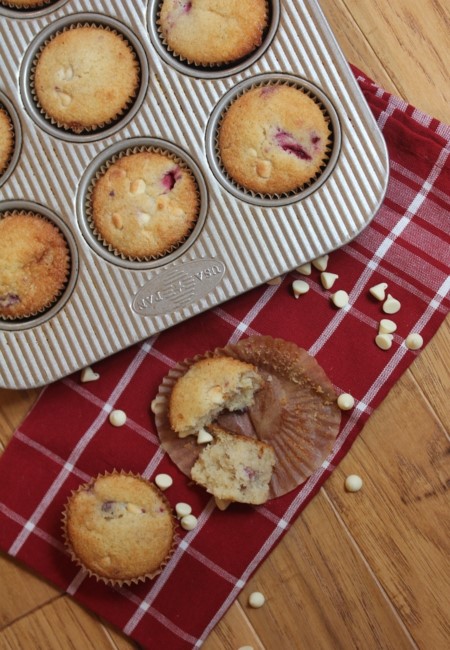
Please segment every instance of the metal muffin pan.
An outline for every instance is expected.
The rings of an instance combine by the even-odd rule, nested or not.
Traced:
[[[346,244],[367,226],[380,207],[386,191],[389,166],[385,142],[316,0],[272,0],[270,23],[260,50],[235,66],[209,69],[192,67],[172,56],[160,41],[156,24],[159,0],[109,4],[107,16],[100,1],[75,0],[55,3],[38,11],[26,12],[0,8],[0,104],[8,108],[16,128],[16,150],[7,172],[0,179],[0,211],[32,208],[58,223],[68,242],[72,257],[70,281],[62,297],[48,312],[28,321],[0,321],[0,387],[25,388],[47,384],[215,306],[301,264]],[[224,177],[214,158],[214,132],[221,109],[236,90],[269,78],[290,80],[312,90],[329,112],[334,138],[330,162],[316,182],[297,195],[269,200],[240,191]],[[184,158],[193,170],[199,187],[201,210],[199,222],[188,240],[167,257],[149,262],[130,262],[112,254],[93,238],[84,214],[86,189],[93,175],[110,156],[125,148],[157,144]],[[36,48],[50,33],[73,22],[99,22],[122,32],[135,49],[141,64],[142,78],[137,100],[117,123],[102,131],[75,135],[57,128],[41,117],[32,97],[28,78]]]

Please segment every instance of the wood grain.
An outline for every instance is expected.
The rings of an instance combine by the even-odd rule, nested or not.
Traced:
[[[446,321],[430,343],[374,413],[348,455],[260,569],[205,642],[204,650],[234,650],[248,644],[256,650],[334,650],[342,648],[446,650],[450,645],[448,606],[450,601],[448,508],[450,407],[450,319]],[[450,87],[447,79],[450,66],[450,4],[437,0],[322,0],[321,6],[347,58],[383,86],[428,113],[450,124]],[[133,643],[4,555],[0,559],[0,647],[4,649],[65,648],[107,650],[131,650]],[[0,448],[4,447],[40,391],[0,391]],[[359,473],[365,481],[362,492],[347,494],[342,486],[347,473]],[[247,606],[248,594],[261,589],[268,599],[263,608],[254,611]]]

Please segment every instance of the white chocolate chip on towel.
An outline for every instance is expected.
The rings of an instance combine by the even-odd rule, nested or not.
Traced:
[[[392,347],[392,343],[393,335],[391,334],[378,334],[375,339],[375,341],[378,347],[383,350],[387,350],[391,348]]]
[[[395,332],[397,328],[397,326],[395,322],[389,319],[382,319],[379,324],[379,328],[378,333],[381,334],[391,334]]]
[[[388,287],[387,283],[379,283],[369,289],[370,294],[376,299],[380,301],[384,301],[385,299],[385,291]]]
[[[340,395],[339,396],[337,400],[337,404],[340,409],[345,411],[353,408],[355,401],[352,395],[348,393],[344,393]]]
[[[412,350],[416,350],[420,349],[423,345],[423,340],[422,336],[418,333],[411,332],[407,337],[405,341],[405,343],[408,349]]]
[[[127,417],[124,411],[119,409],[117,409],[110,412],[109,419],[110,423],[114,426],[119,427],[124,425],[126,421]]]
[[[347,292],[343,290],[338,290],[337,292],[331,295],[331,299],[334,305],[338,308],[342,308],[346,306],[348,304],[349,300],[349,296]]]
[[[309,262],[297,267],[296,266],[296,271],[302,275],[308,276],[311,275],[311,271],[312,271],[310,262]]]
[[[298,298],[299,296],[304,294],[308,292],[310,287],[309,287],[308,283],[302,280],[295,280],[292,284],[292,288],[295,298]]]
[[[326,290],[331,289],[335,282],[339,277],[339,275],[328,272],[322,272],[320,276],[321,281],[322,285]]]
[[[91,367],[87,367],[82,370],[81,375],[81,382],[84,383],[90,382],[98,380],[100,375],[99,374],[94,372]]]
[[[329,255],[324,255],[315,259],[311,262],[314,267],[318,270],[321,271],[325,271],[327,267],[329,258]]]
[[[173,482],[173,480],[170,475],[169,475],[165,473],[161,473],[155,476],[155,483],[159,489],[163,491],[167,489],[172,486]]]
[[[385,313],[389,314],[393,314],[397,313],[400,309],[401,307],[401,303],[391,295],[389,293],[388,296],[384,303],[382,308]]]

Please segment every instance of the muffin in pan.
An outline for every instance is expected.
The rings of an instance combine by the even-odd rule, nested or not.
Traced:
[[[0,214],[0,318],[9,320],[22,319],[34,316],[49,309],[57,300],[65,288],[70,270],[70,253],[65,237],[55,224],[41,215],[33,212],[13,211]]]
[[[8,166],[13,154],[15,138],[13,124],[7,111],[0,106],[0,176],[4,173]]]
[[[153,578],[160,573],[172,554],[176,543],[175,537],[176,523],[169,503],[160,490],[141,476],[130,473],[115,471],[98,476],[88,483],[81,485],[68,499],[63,514],[63,530],[66,546],[73,560],[97,579],[109,584],[129,584]]]
[[[140,66],[135,52],[123,35],[105,26],[94,24],[77,24],[57,33],[44,43],[35,60],[31,78],[31,88],[36,102],[44,116],[59,127],[78,134],[104,128],[120,118],[132,104],[138,90],[140,79]]]
[[[217,141],[217,156],[225,172],[231,180],[244,189],[259,194],[277,196],[299,191],[317,177],[330,155],[331,138],[330,121],[326,112],[310,92],[289,83],[273,83],[269,82],[246,90],[234,100],[224,111],[218,126]]]
[[[214,0],[163,0],[158,17],[158,26],[161,37],[170,52],[181,59],[198,66],[206,67],[227,65],[240,60],[252,53],[261,45],[264,32],[268,24],[268,8],[266,0],[229,0],[225,3]]]
[[[53,3],[57,0],[0,0],[0,6],[3,6],[14,9],[25,9],[23,10],[32,9],[39,9],[45,6],[51,5]]]
[[[157,259],[175,250],[185,241],[194,227],[199,215],[200,203],[198,186],[193,171],[177,156],[167,150],[157,149],[128,150],[105,165],[96,176],[88,193],[86,209],[89,223],[98,239],[117,255],[133,260],[146,260]]]

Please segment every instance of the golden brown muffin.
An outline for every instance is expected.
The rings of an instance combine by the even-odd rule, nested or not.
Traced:
[[[170,556],[174,545],[175,521],[169,504],[158,488],[141,477],[130,474],[116,472],[99,476],[72,493],[66,505],[63,518],[65,540],[73,560],[85,568],[91,575],[110,583],[127,583],[152,578],[160,572]]]
[[[229,0],[225,3],[218,0],[164,0],[158,21],[162,35],[170,50],[175,54],[195,64],[206,66],[225,64],[238,60],[254,51],[261,44],[263,32],[267,25],[268,16],[266,0]]]
[[[14,131],[12,122],[7,112],[0,107],[0,175],[4,173],[11,159],[14,147]]]
[[[255,367],[251,364],[227,357],[204,358],[192,365],[186,373],[178,379],[171,393],[169,407],[169,418],[172,428],[181,438],[197,434],[199,430],[212,423],[219,413],[226,409],[231,412],[243,409],[253,403],[255,393],[262,387],[262,380]]]
[[[57,298],[63,289],[69,272],[69,251],[65,238],[55,225],[40,215],[31,212],[27,213],[8,213],[0,216],[0,317],[11,319],[29,317],[48,308]]]
[[[226,111],[219,129],[218,151],[222,164],[232,180],[247,189],[258,193],[279,194],[297,190],[314,178],[327,158],[330,139],[329,123],[321,109],[311,97],[300,89],[284,84],[272,84],[250,89],[232,103]]]
[[[38,57],[34,77],[34,88],[37,100],[44,114],[59,125],[77,133],[102,127],[116,119],[126,110],[136,93],[139,82],[139,66],[134,52],[122,36],[115,32],[95,25],[86,25],[68,29],[54,36],[43,48]]]
[[[203,449],[191,470],[191,476],[194,481],[202,486],[218,500],[245,503],[256,505],[264,503],[269,497],[269,486],[276,459],[273,447],[257,439],[229,432],[216,425],[210,425],[207,430],[213,435],[214,440]]]
[[[57,1],[55,0],[0,0],[0,4],[11,8],[30,9],[39,8],[45,5],[51,4],[51,3]]]
[[[154,258],[167,254],[185,240],[191,231],[198,217],[199,201],[197,185],[193,174],[170,155],[162,152],[143,151],[123,156],[116,162],[111,164],[103,175],[95,182],[91,202],[92,226],[102,241],[117,253],[136,259]]]

